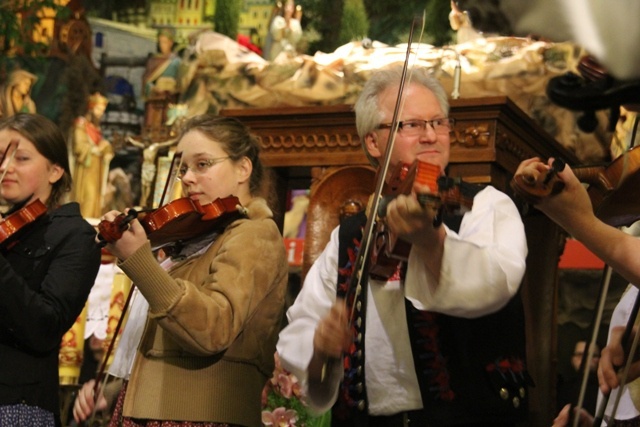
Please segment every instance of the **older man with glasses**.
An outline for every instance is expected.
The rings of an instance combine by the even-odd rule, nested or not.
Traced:
[[[306,391],[310,408],[320,412],[332,409],[332,426],[513,426],[526,418],[531,381],[526,371],[524,317],[518,291],[524,274],[527,247],[524,229],[519,212],[509,197],[492,187],[470,186],[472,203],[468,210],[452,212],[437,210],[422,201],[425,194],[437,198],[441,184],[415,179],[406,194],[400,194],[377,210],[378,224],[384,223],[390,234],[410,245],[407,258],[396,263],[389,276],[374,275],[375,262],[367,258],[360,274],[358,258],[367,217],[365,213],[347,218],[332,232],[330,241],[307,274],[301,292],[287,314],[289,323],[279,336],[278,349],[283,366],[295,373]],[[450,154],[450,133],[455,121],[449,117],[448,98],[441,85],[425,68],[415,68],[405,86],[400,110],[395,109],[403,74],[401,66],[375,71],[365,85],[355,106],[357,128],[366,154],[373,165],[394,171],[403,167],[430,170],[436,177],[444,177]],[[362,280],[354,287],[352,278],[361,274]]]

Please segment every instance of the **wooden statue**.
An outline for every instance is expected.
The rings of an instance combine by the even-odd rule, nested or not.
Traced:
[[[104,113],[108,102],[107,98],[96,92],[89,97],[88,104],[88,109],[85,115],[76,119],[73,128],[70,147],[70,152],[73,156],[73,189],[72,196],[74,200],[80,203],[81,213],[86,218],[99,218],[102,214],[104,197],[107,186],[107,180],[110,162],[114,154],[111,144],[103,138],[100,126],[100,120]]]
[[[16,69],[10,73],[8,79],[0,88],[0,117],[5,117],[12,116],[19,112],[36,113],[36,107],[35,103],[31,97],[31,90],[37,79],[35,75],[27,71],[20,69]]]

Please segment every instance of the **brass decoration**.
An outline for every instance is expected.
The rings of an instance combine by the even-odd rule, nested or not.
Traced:
[[[500,397],[504,400],[507,400],[509,397],[509,392],[506,388],[502,387],[499,392]]]
[[[514,408],[519,408],[520,404],[520,400],[517,396],[515,397],[514,397],[512,401]]]

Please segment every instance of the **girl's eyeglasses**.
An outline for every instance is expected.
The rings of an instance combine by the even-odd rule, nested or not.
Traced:
[[[213,166],[226,160],[231,157],[227,156],[223,157],[208,159],[198,160],[194,166],[190,166],[183,164],[179,167],[177,175],[177,179],[182,179],[187,173],[190,169],[195,175],[201,175],[205,173]]]

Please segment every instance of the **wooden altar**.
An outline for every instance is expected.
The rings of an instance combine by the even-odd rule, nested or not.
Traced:
[[[287,189],[309,188],[313,179],[321,175],[324,169],[338,166],[367,164],[355,127],[354,114],[350,105],[332,106],[221,110],[222,115],[236,117],[245,123],[261,138],[264,163],[278,171],[280,205],[285,203]],[[577,158],[553,139],[507,97],[452,99],[450,116],[457,120],[452,136],[449,176],[458,176],[469,182],[490,184],[512,196],[509,182],[521,160],[535,156],[544,158],[561,156],[571,164],[577,164]],[[564,243],[563,231],[538,211],[531,209],[522,215],[527,234],[529,251],[526,273],[522,289],[522,296],[525,306],[528,366],[536,386],[532,390],[530,419],[526,426],[548,427],[559,410],[555,406],[557,353],[556,344],[557,265]]]

